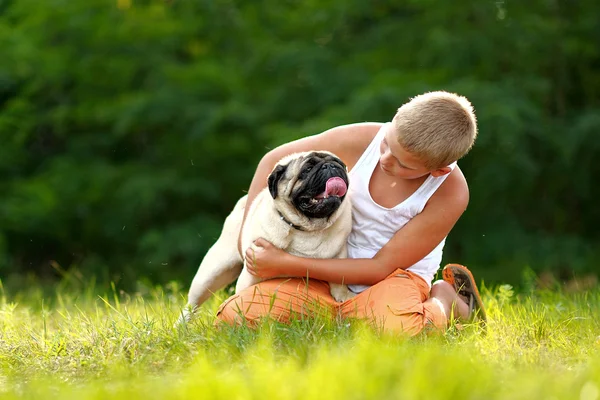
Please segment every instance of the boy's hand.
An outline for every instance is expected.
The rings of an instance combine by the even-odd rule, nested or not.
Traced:
[[[263,238],[259,238],[245,251],[245,256],[246,266],[250,274],[265,279],[273,278],[280,275],[284,275],[281,268],[284,258],[289,254],[278,248]]]

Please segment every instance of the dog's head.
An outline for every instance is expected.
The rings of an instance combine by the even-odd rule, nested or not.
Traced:
[[[314,230],[321,229],[332,224],[345,201],[349,183],[347,169],[341,159],[332,153],[323,151],[312,151],[293,154],[280,160],[268,178],[268,187],[276,207],[282,215],[290,221],[306,230]]]

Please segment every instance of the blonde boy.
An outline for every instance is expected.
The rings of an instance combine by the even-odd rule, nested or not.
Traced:
[[[290,153],[313,150],[326,150],[337,154],[347,165],[350,171],[349,193],[353,206],[353,227],[348,242],[349,258],[340,260],[310,259],[293,256],[260,239],[255,242],[261,250],[240,249],[252,274],[264,278],[272,278],[233,296],[224,302],[217,313],[219,319],[230,324],[255,321],[266,316],[285,322],[294,314],[308,314],[313,303],[324,305],[339,316],[367,319],[385,330],[415,335],[429,325],[444,329],[451,314],[467,320],[476,309],[484,316],[481,301],[473,278],[466,268],[455,264],[446,266],[443,271],[444,281],[431,282],[439,269],[445,239],[468,205],[469,197],[467,182],[456,162],[470,150],[477,136],[476,119],[471,105],[466,98],[446,92],[433,92],[418,96],[399,108],[391,123],[363,123],[339,126],[322,133],[282,145],[266,154],[259,164],[249,190],[249,204],[266,185],[267,177],[278,160]],[[357,296],[343,303],[336,303],[329,293],[327,282],[347,283]],[[281,279],[277,276],[298,277]]]

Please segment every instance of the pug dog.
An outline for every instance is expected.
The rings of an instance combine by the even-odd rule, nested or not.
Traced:
[[[249,248],[257,238],[262,237],[277,247],[297,256],[311,258],[347,258],[347,238],[352,227],[350,199],[346,196],[349,183],[346,165],[333,153],[322,151],[311,151],[288,155],[278,162],[268,178],[268,186],[257,195],[248,212],[241,237],[243,250]],[[247,271],[244,260],[238,250],[237,242],[248,196],[243,196],[237,203],[225,222],[220,236],[204,257],[192,282],[188,295],[188,305],[183,311],[180,322],[189,321],[194,311],[214,293],[237,279],[236,293],[261,281]],[[339,303],[355,296],[346,285],[330,283],[330,292]]]

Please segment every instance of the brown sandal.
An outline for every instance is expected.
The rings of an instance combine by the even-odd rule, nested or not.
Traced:
[[[473,321],[477,319],[481,320],[485,326],[487,319],[483,303],[472,274],[466,267],[458,264],[447,264],[442,271],[443,280],[453,286],[458,294],[466,298],[470,313],[469,320]]]

